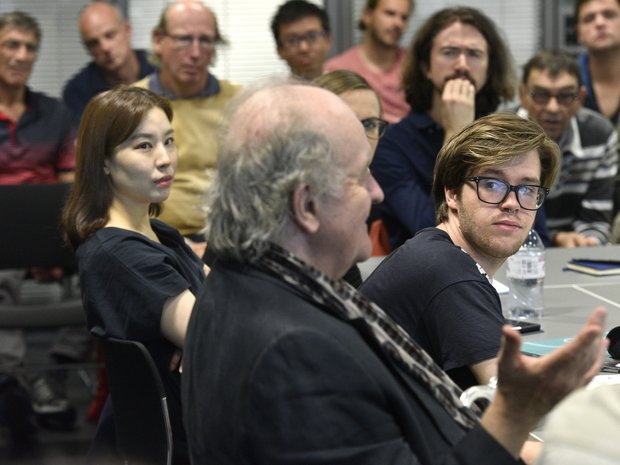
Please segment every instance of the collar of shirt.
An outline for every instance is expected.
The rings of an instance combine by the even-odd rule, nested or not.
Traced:
[[[172,100],[178,99],[179,98],[164,86],[160,79],[159,72],[154,72],[149,77],[149,89],[159,95],[164,96]],[[216,77],[209,72],[207,82],[201,92],[191,98],[198,98],[207,97],[218,94],[220,91],[220,84]]]

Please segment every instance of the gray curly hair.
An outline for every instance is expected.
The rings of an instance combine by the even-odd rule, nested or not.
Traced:
[[[208,220],[205,229],[207,242],[216,255],[242,262],[261,257],[270,241],[277,242],[285,237],[291,224],[291,195],[300,184],[307,184],[315,197],[330,196],[337,198],[342,195],[346,174],[327,138],[309,123],[306,109],[291,98],[290,85],[312,85],[288,79],[279,82],[261,83],[245,90],[232,102],[220,134],[221,142],[217,172],[207,196],[206,207]],[[266,90],[261,96],[261,102],[248,113],[248,105],[244,105],[251,97]]]

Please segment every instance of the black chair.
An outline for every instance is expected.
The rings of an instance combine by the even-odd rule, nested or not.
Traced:
[[[167,404],[166,394],[158,371],[148,351],[141,342],[109,338],[102,340],[105,363],[112,400],[116,430],[117,448],[127,464],[170,465],[172,460],[172,433]]]
[[[60,215],[71,185],[66,183],[53,183],[49,184],[0,185],[0,269],[30,269],[34,267],[62,267],[68,276],[63,282],[63,296],[59,302],[47,302],[28,304],[0,304],[0,328],[41,328],[85,324],[85,316],[79,295],[73,293],[69,275],[77,269],[73,251],[64,243],[59,227]]]

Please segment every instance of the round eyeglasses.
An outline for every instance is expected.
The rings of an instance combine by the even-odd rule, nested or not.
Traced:
[[[205,51],[209,51],[213,50],[217,41],[216,38],[211,37],[204,35],[199,36],[195,37],[191,35],[184,35],[170,34],[166,33],[166,36],[172,40],[174,48],[181,50],[190,48],[194,42],[197,42],[200,50]]]
[[[556,93],[554,93],[547,89],[543,88],[535,88],[533,89],[528,89],[529,94],[535,103],[543,106],[548,104],[551,98],[555,98],[559,105],[567,107],[577,100],[579,96],[578,90],[562,90]]]
[[[465,179],[476,183],[476,189],[479,200],[485,203],[492,204],[500,204],[506,200],[510,192],[514,191],[519,204],[523,209],[534,211],[540,208],[549,192],[549,188],[538,185],[525,184],[515,185],[511,185],[502,180],[493,177],[476,176]]]
[[[324,38],[328,35],[326,31],[312,30],[314,31],[309,31],[304,34],[294,34],[286,37],[282,39],[282,44],[286,47],[290,49],[296,49],[301,46],[302,42],[306,42],[310,46],[311,46],[318,42],[319,39]]]
[[[388,122],[380,118],[376,117],[371,117],[360,120],[363,126],[365,131],[368,138],[373,139],[378,139],[382,137],[388,125]]]

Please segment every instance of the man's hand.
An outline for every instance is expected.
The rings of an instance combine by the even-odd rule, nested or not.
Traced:
[[[446,82],[442,94],[442,104],[440,110],[440,114],[445,134],[444,142],[458,132],[467,125],[474,121],[475,115],[475,102],[476,90],[474,84],[465,78],[456,78]]]
[[[529,433],[543,417],[571,391],[588,383],[599,370],[607,344],[607,339],[603,338],[607,310],[602,307],[597,307],[577,336],[571,341],[544,357],[536,358],[523,355],[520,351],[521,339],[519,333],[504,325],[502,345],[498,358],[498,384],[495,398],[483,415],[482,424],[494,438],[516,457]]]
[[[589,237],[577,232],[559,232],[554,236],[553,241],[556,246],[561,247],[565,247],[570,248],[588,246],[597,246],[601,244],[597,239],[593,237]]]

